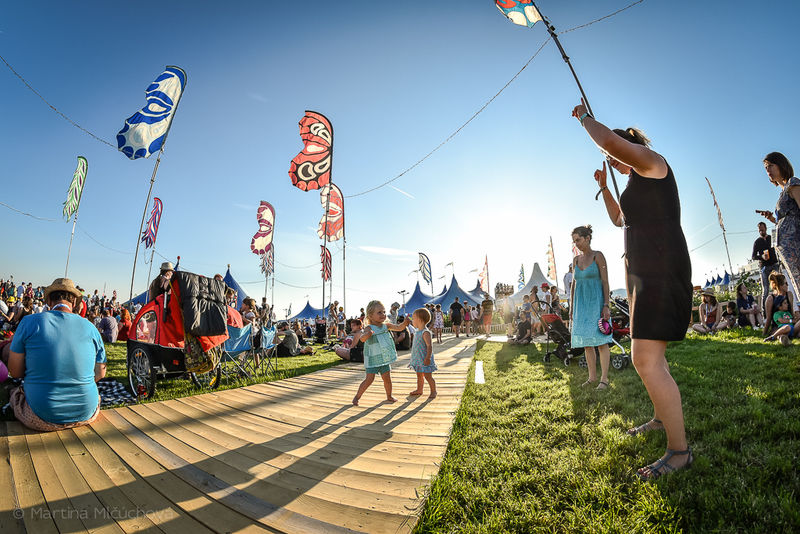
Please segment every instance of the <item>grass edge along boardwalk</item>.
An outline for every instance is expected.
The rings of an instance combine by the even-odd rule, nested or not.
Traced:
[[[0,532],[56,533],[61,532],[167,532],[199,534],[209,532],[407,532],[414,529],[429,480],[438,471],[465,385],[475,347],[474,338],[449,339],[435,347],[438,370],[435,374],[439,396],[434,400],[406,395],[416,386],[416,376],[407,366],[411,355],[402,355],[393,367],[395,404],[384,403],[385,394],[379,378],[366,392],[357,408],[350,404],[364,373],[362,364],[340,365],[302,376],[213,393],[106,410],[93,425],[49,434],[29,431],[16,422],[0,423],[0,485],[4,496],[0,501]]]

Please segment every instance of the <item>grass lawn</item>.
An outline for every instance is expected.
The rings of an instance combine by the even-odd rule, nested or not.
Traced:
[[[246,380],[231,377],[227,378],[223,375],[222,382],[217,390],[231,389],[261,382],[267,382],[302,375],[344,363],[334,352],[320,349],[321,345],[313,345],[316,351],[314,355],[301,355],[293,357],[278,358],[277,372],[269,375]],[[195,395],[209,391],[197,387],[187,378],[159,380],[153,398],[145,402],[159,401]],[[107,376],[116,379],[127,387],[128,385],[126,362],[126,342],[117,342],[112,344],[106,343],[107,363]],[[8,402],[8,392],[6,387],[0,387],[0,408]],[[13,420],[13,414],[9,413],[5,418]]]
[[[752,330],[746,329],[704,337],[691,334],[686,341],[670,344],[666,355],[682,394],[688,438],[696,458],[692,467],[647,484],[634,477],[635,469],[662,456],[667,441],[662,431],[635,437],[626,436],[625,429],[648,420],[653,412],[645,390],[633,367],[610,372],[611,387],[603,392],[579,387],[588,372],[574,364],[567,368],[557,361],[544,365],[540,350],[532,346],[514,346],[481,342],[474,358],[483,361],[487,384],[477,385],[470,380],[455,420],[449,447],[418,523],[416,532],[754,532],[800,532],[800,380],[800,344],[788,348],[762,343]]]

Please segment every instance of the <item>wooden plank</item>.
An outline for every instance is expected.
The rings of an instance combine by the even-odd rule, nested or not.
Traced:
[[[136,426],[130,423],[120,412],[125,411],[127,416],[132,417],[137,415],[126,408],[120,408],[107,413],[108,420],[150,458],[193,487],[204,492],[208,497],[216,500],[245,516],[277,530],[295,532],[338,532],[346,530],[339,527],[311,519],[275,506],[218,478],[215,473],[207,471],[212,466],[192,464],[159,443]],[[171,444],[186,452],[185,447],[176,440],[169,440]],[[141,425],[158,434],[157,429],[143,421]]]
[[[150,404],[140,407],[142,416],[163,428],[175,437],[210,456],[224,456],[226,463],[242,471],[253,475],[262,480],[266,479],[291,491],[298,487],[307,487],[305,495],[326,500],[333,500],[356,507],[361,507],[378,495],[382,503],[381,511],[401,510],[408,503],[405,499],[414,497],[416,485],[409,485],[401,496],[387,490],[387,486],[398,477],[384,476],[374,473],[363,473],[342,466],[351,462],[353,457],[358,455],[356,450],[351,456],[341,458],[338,462],[329,460],[328,451],[311,450],[310,454],[284,455],[265,444],[258,444],[255,436],[249,436],[252,441],[224,439],[225,435],[212,430],[207,426],[163,405]],[[192,434],[179,434],[173,431],[177,426]],[[164,424],[158,421],[159,416],[172,424]],[[283,455],[283,461],[275,461]]]
[[[0,422],[0,487],[6,491],[0,501],[0,532],[10,534],[25,533],[24,523],[21,517],[15,516],[15,510],[19,510],[11,467],[11,462],[6,425]]]
[[[347,503],[353,498],[348,498],[347,492],[341,492],[337,503],[312,495],[310,490],[318,488],[319,481],[306,478],[303,482],[295,475],[291,481],[299,484],[294,487],[290,484],[280,485],[281,477],[259,479],[252,471],[256,465],[253,461],[234,453],[223,454],[219,458],[211,456],[196,448],[204,446],[186,430],[171,424],[172,429],[178,437],[171,435],[160,426],[169,422],[151,410],[147,410],[148,418],[143,417],[132,409],[126,410],[122,409],[117,412],[169,453],[169,457],[154,450],[151,454],[158,454],[160,460],[173,464],[172,468],[180,464],[191,465],[202,470],[204,474],[220,481],[228,487],[240,490],[240,495],[249,497],[262,508],[271,508],[276,512],[281,511],[287,522],[301,519],[307,523],[310,518],[327,524],[330,518],[345,528],[372,531],[375,526],[401,522],[405,517],[373,507],[369,509],[363,509]],[[380,501],[387,503],[395,498],[384,496]],[[280,528],[285,528],[284,522],[274,525]],[[362,491],[359,497],[366,498]]]
[[[59,531],[73,533],[88,532],[81,520],[69,501],[68,495],[62,486],[41,440],[42,433],[36,433],[28,432],[25,436],[42,493],[46,501],[40,510],[32,509],[32,515],[45,514],[45,509],[48,511]]]
[[[206,494],[207,492],[188,484],[174,473],[164,468],[133,442],[128,439],[129,432],[123,433],[110,423],[111,418],[117,419],[116,410],[105,410],[96,422],[90,426],[98,433],[112,450],[125,460],[125,463],[147,482],[151,487],[212,530],[218,532],[265,532],[270,531],[261,526],[253,524],[252,520],[217,502]]]
[[[294,427],[296,432],[301,433],[306,429],[314,429],[317,433],[327,429],[337,434],[347,430],[343,425],[321,419],[311,420],[294,413],[290,414],[279,410],[266,410],[254,406],[250,403],[237,400],[233,394],[222,397],[212,397],[207,395],[178,399],[190,405],[201,405],[212,406],[223,405],[240,411],[231,416],[245,420],[255,417],[257,424],[274,423]],[[389,439],[395,442],[401,442],[409,446],[428,445],[436,446],[447,444],[447,436],[439,435],[433,436],[422,434],[396,434],[383,429],[363,426],[353,430],[351,436],[355,439],[362,439],[382,443]],[[369,410],[372,408],[361,408],[361,410]]]
[[[58,530],[45,500],[44,495],[35,471],[32,458],[25,435],[27,431],[19,422],[7,422],[7,426],[12,473],[14,481],[14,485],[20,510],[22,510],[25,527],[27,532],[39,534],[58,534]]]
[[[162,532],[180,534],[187,532],[195,534],[209,534],[213,532],[188,515],[148,484],[119,457],[91,427],[79,427],[73,430],[73,435],[87,453],[86,461],[92,460],[108,479],[108,484],[120,490],[131,503],[135,503],[139,510],[146,511],[147,518],[156,524]],[[78,443],[72,443],[71,439],[62,435],[68,450],[74,456],[73,450],[77,451]],[[95,483],[99,485],[106,484],[99,473]],[[79,466],[83,472],[84,467]]]
[[[124,532],[112,516],[110,510],[106,509],[88,485],[66,451],[56,432],[39,433],[40,440],[53,468],[54,473],[58,480],[67,500],[62,505],[68,513],[78,518],[83,524],[87,531],[96,532],[100,534],[120,534]]]
[[[166,405],[185,415],[190,416],[213,429],[213,435],[231,436],[248,436],[248,442],[267,447],[280,453],[295,456],[302,453],[298,449],[316,450],[324,448],[326,453],[319,461],[326,462],[327,453],[344,454],[352,457],[354,448],[370,446],[360,457],[385,459],[390,449],[400,462],[421,463],[429,463],[432,458],[440,458],[447,445],[414,447],[388,440],[383,442],[376,440],[360,440],[342,435],[348,430],[341,426],[336,432],[319,431],[315,429],[302,429],[298,431],[295,427],[284,426],[243,414],[232,417],[230,412],[219,406],[182,403],[176,400]]]

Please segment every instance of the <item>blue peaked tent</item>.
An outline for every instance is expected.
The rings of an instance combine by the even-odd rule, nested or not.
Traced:
[[[717,274],[716,280],[715,278],[714,284],[715,286],[718,285],[722,284],[723,281],[719,274],[718,276]]]
[[[237,301],[236,308],[237,310],[241,309],[242,303],[244,299],[248,297],[248,295],[244,289],[238,284],[231,274],[230,269],[230,264],[228,264],[228,268],[225,275],[223,279],[227,286],[235,290],[237,294]]]
[[[480,282],[481,281],[477,281],[476,283],[476,287],[470,291],[469,292],[472,296],[483,301],[485,292],[481,289]]]
[[[410,313],[419,308],[432,301],[435,297],[427,294],[422,291],[418,281],[414,290],[406,302],[403,311],[403,315]]]
[[[703,289],[706,289],[710,287],[711,283],[708,279],[707,280],[704,286],[703,285]]]
[[[322,317],[324,310],[320,309],[313,308],[307,300],[305,307],[299,312],[295,315],[289,318],[288,321],[299,320],[314,319],[318,316]]]
[[[480,305],[483,299],[481,298],[477,298],[470,293],[460,288],[454,276],[453,275],[450,285],[446,291],[432,300],[433,304],[441,304],[443,311],[447,312],[450,306],[457,297],[460,303],[465,300],[472,305]]]
[[[730,274],[725,271],[725,273],[724,277],[722,281],[722,284],[726,286],[730,285],[731,282],[731,278]]]

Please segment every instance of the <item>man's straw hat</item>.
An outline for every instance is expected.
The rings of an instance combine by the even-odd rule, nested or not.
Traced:
[[[53,281],[53,283],[44,290],[45,300],[48,300],[51,293],[55,291],[64,291],[80,299],[81,294],[71,279],[65,278],[58,278]]]

